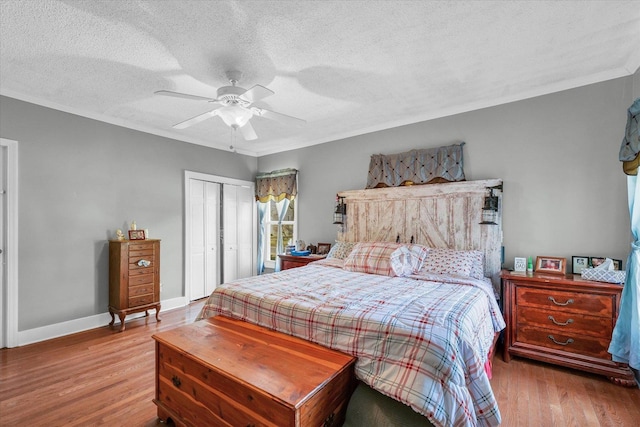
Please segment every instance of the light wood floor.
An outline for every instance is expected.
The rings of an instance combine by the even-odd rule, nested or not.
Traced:
[[[204,301],[183,308],[161,313],[162,322],[156,323],[153,315],[128,322],[126,331],[122,333],[108,327],[101,328],[57,339],[18,348],[0,350],[0,426],[85,426],[100,425],[123,426],[150,426],[161,425],[156,417],[156,409],[151,400],[154,396],[154,341],[150,338],[153,333],[194,321]],[[517,358],[507,365],[498,354],[494,360],[494,376],[491,382],[502,414],[503,426],[527,426],[536,427],[559,426],[637,426],[640,421],[640,390],[619,387],[598,376]]]

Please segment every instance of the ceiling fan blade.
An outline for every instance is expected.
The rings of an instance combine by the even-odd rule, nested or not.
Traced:
[[[177,124],[173,125],[173,128],[178,129],[183,129],[192,126],[218,114],[218,108],[213,110],[209,111],[191,118]]]
[[[305,120],[268,110],[260,108],[254,107],[251,108],[255,115],[280,122],[284,124],[300,126],[306,123]]]
[[[160,91],[155,91],[154,94],[166,96],[176,97],[180,98],[196,100],[202,100],[211,102],[215,102],[217,100],[216,99],[189,94],[177,92],[162,90],[158,90]]]
[[[263,86],[259,85],[255,85],[243,93],[240,98],[244,99],[250,102],[254,102],[261,99],[274,94],[274,92],[267,88]]]
[[[258,138],[256,133],[250,122],[248,122],[243,126],[239,128],[239,129],[242,135],[245,140],[254,140]]]

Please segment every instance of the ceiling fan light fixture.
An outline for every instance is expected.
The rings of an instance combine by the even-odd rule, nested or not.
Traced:
[[[232,105],[219,109],[217,115],[220,116],[227,126],[232,127],[242,127],[246,125],[253,115],[251,111],[245,108],[241,107],[237,105]]]

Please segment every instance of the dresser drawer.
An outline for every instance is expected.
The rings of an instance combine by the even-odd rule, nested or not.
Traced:
[[[560,310],[573,313],[580,313],[595,316],[603,316],[611,319],[611,314],[613,310],[613,297],[605,295],[590,294],[575,292],[570,292],[555,290],[537,289],[525,287],[517,287],[516,292],[516,302],[517,306],[527,306],[538,307],[546,309]]]
[[[139,285],[148,284],[153,284],[154,282],[154,274],[145,274],[143,275],[135,275],[130,277],[129,281],[129,285],[130,287]]]
[[[145,284],[136,286],[130,286],[129,289],[129,296],[130,298],[139,296],[144,295],[151,294],[151,296],[154,292],[154,287],[153,283],[149,283]]]
[[[137,276],[141,275],[150,274],[154,273],[154,269],[152,266],[146,267],[130,266],[129,271],[129,277]]]
[[[589,337],[570,333],[564,333],[552,330],[548,330],[530,326],[519,326],[517,333],[516,342],[545,347],[551,349],[603,359],[611,359],[608,350],[610,339],[604,338]]]
[[[158,401],[167,404],[186,422],[195,426],[227,423],[238,426],[265,425],[265,419],[277,426],[289,426],[292,421],[292,412],[279,403],[274,401],[268,396],[257,392],[246,384],[242,384],[231,378],[209,367],[166,346],[159,344],[158,349]],[[194,406],[194,400],[200,403]]]
[[[129,307],[131,308],[148,304],[154,303],[154,295],[152,294],[146,294],[148,295],[143,295],[129,298]]]
[[[561,333],[586,335],[598,338],[605,337],[611,337],[613,328],[613,323],[611,317],[600,317],[561,311],[563,310],[543,310],[537,307],[517,306],[517,321],[519,326],[536,326]]]
[[[140,269],[152,269],[154,266],[153,257],[148,255],[142,255],[138,256],[130,256],[129,261],[129,270],[132,271]],[[147,266],[138,263],[141,261],[148,261]]]
[[[129,254],[135,256],[142,255],[146,255],[153,254],[153,242],[135,242],[137,243],[129,242]]]

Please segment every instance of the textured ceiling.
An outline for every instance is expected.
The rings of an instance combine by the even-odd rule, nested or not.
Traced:
[[[228,84],[224,72],[234,69],[244,72],[239,85],[247,89],[258,83],[276,92],[255,105],[307,120],[303,127],[296,127],[254,116],[251,122],[259,138],[251,142],[237,137],[234,145],[239,153],[259,156],[540,95],[631,74],[640,66],[640,2],[634,1],[146,1],[0,0],[0,94],[96,119],[192,143],[228,150],[233,140],[232,131],[216,116],[184,130],[174,130],[172,125],[213,108],[206,102],[153,95],[156,90],[170,90],[215,98],[217,88]]]

